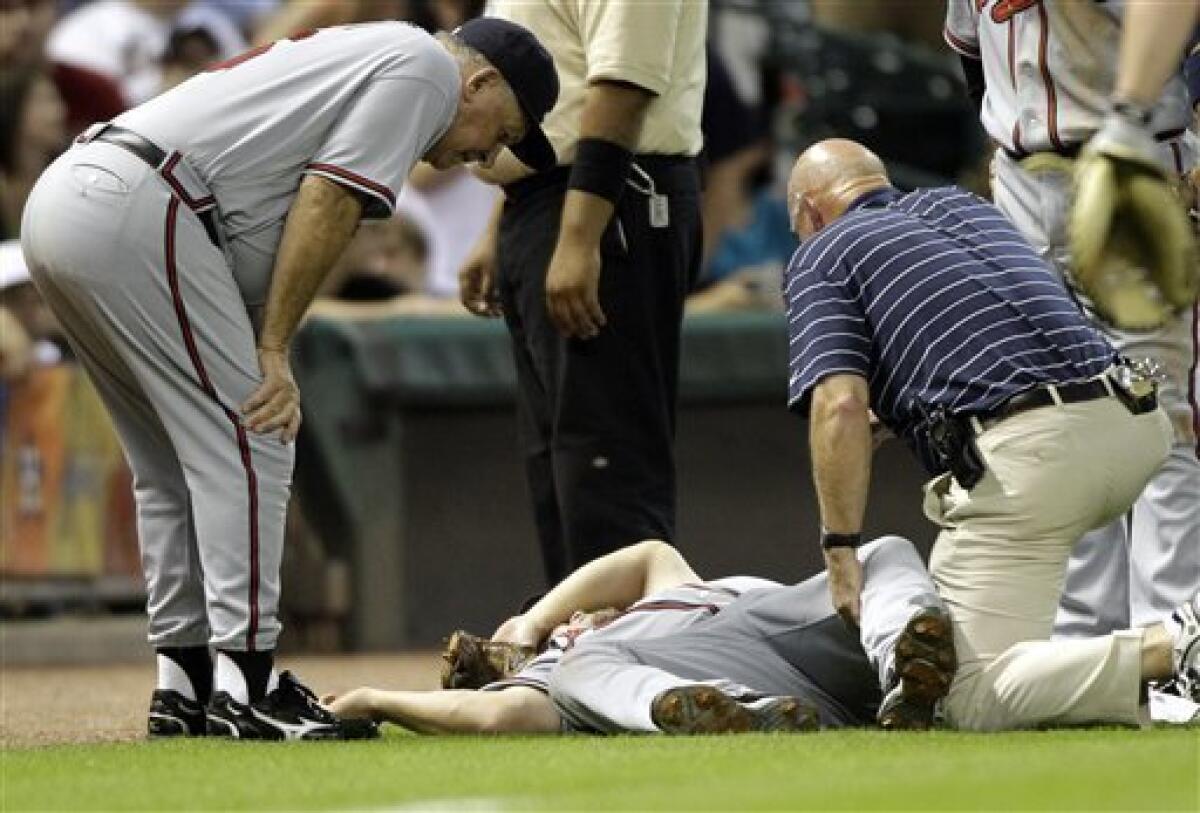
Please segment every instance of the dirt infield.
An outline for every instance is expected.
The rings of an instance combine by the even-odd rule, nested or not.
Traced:
[[[148,658],[146,662],[103,666],[3,667],[0,671],[0,745],[5,748],[80,743],[136,740],[144,737],[148,700],[155,681],[154,663]],[[398,688],[436,688],[438,680],[438,660],[435,654],[397,655],[327,656],[280,657],[279,668],[293,670],[317,693],[344,691],[362,684]]]

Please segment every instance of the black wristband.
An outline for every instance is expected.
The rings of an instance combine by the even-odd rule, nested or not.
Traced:
[[[583,138],[578,142],[576,155],[569,179],[569,188],[594,194],[607,200],[616,205],[624,188],[632,156],[632,152],[613,142],[597,138]]]
[[[857,549],[862,543],[861,533],[836,533],[830,532],[822,528],[821,535],[821,545],[824,550],[828,550],[834,548],[846,548]]]

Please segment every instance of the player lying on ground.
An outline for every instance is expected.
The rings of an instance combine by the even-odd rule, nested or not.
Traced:
[[[880,723],[890,728],[925,728],[932,722],[934,704],[950,684],[955,662],[946,614],[914,546],[898,537],[884,537],[859,549],[865,576],[861,632],[851,631],[832,610],[824,573],[792,587],[753,577],[733,577],[704,582],[673,547],[657,540],[639,543],[589,563],[564,580],[527,612],[506,621],[494,638],[544,649],[512,676],[485,686],[483,690],[391,691],[363,687],[325,701],[337,715],[389,721],[423,733],[626,731],[698,733],[757,730],[795,730]]]

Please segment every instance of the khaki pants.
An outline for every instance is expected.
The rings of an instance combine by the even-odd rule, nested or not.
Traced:
[[[1068,558],[1080,536],[1123,515],[1166,457],[1173,437],[1169,419],[1161,410],[1135,417],[1113,396],[1088,402],[1037,409],[1006,419],[976,437],[989,471],[969,493],[946,474],[926,485],[925,513],[942,528],[929,565],[939,591],[953,614],[959,669],[946,702],[947,722],[960,729],[987,730],[1096,722],[1139,723],[1140,631],[1074,641],[1049,641]]]

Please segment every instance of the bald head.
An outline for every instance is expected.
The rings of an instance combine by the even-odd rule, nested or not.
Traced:
[[[869,191],[890,186],[885,166],[875,154],[859,143],[843,139],[831,139],[816,143],[799,156],[790,175],[788,186],[789,211],[793,230],[802,237],[807,237],[841,215],[854,200]]]

